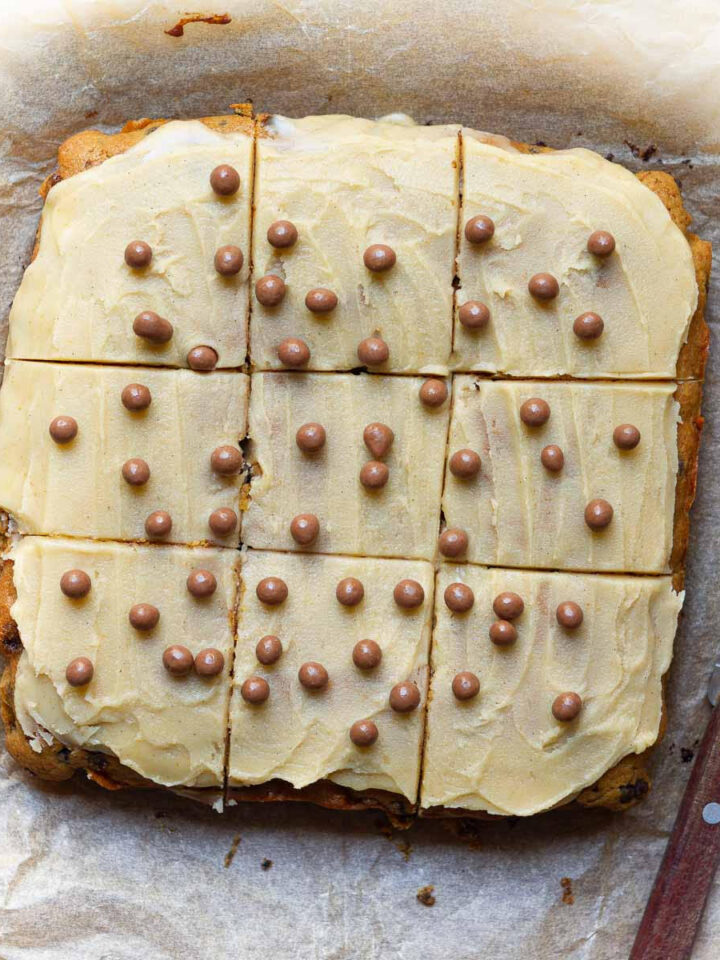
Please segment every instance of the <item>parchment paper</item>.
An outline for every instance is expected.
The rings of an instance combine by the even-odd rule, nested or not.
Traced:
[[[654,788],[646,802],[622,816],[605,812],[563,813],[481,826],[462,840],[441,823],[421,823],[405,833],[389,832],[377,814],[333,814],[302,806],[235,807],[222,815],[174,796],[110,794],[86,784],[52,786],[33,781],[0,750],[0,957],[4,960],[247,958],[366,960],[421,957],[427,960],[502,958],[617,960],[627,955],[691,767],[692,754],[710,713],[703,696],[713,657],[717,655],[718,583],[720,351],[715,343],[708,373],[699,493],[693,516],[685,611],[668,693],[669,729],[654,758]],[[194,116],[224,112],[230,103],[252,97],[258,109],[290,113],[343,112],[374,116],[401,109],[425,121],[454,121],[554,146],[586,145],[633,167],[660,164],[679,178],[698,233],[720,245],[717,148],[720,143],[720,28],[717,3],[620,2],[421,0],[227,3],[203,13],[230,13],[229,25],[190,24],[181,38],[165,35],[185,10],[163,3],[13,3],[0,19],[0,102],[4,119],[0,145],[0,316],[4,319],[29,254],[40,205],[36,188],[53,167],[56,147],[66,136],[90,125],[108,129],[137,116]],[[717,958],[720,932],[720,884],[717,880],[693,956],[698,960]],[[415,896],[426,885],[434,886],[435,905],[425,906]],[[717,326],[717,270],[709,320]]]

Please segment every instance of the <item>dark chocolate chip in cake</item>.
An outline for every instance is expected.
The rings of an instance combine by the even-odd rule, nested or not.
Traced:
[[[594,499],[588,503],[585,509],[584,515],[587,526],[594,530],[599,530],[608,526],[613,518],[613,507],[605,499]]]
[[[264,603],[270,605],[277,605],[282,603],[287,599],[288,593],[288,588],[285,582],[280,578],[271,576],[263,579],[257,584],[256,593],[259,600]]]
[[[326,288],[313,288],[306,294],[305,303],[307,309],[314,313],[319,314],[329,313],[337,307],[338,301],[338,297],[333,291]]]
[[[151,604],[142,602],[132,606],[129,612],[128,617],[130,623],[133,628],[140,631],[148,631],[153,629],[159,621],[160,615],[159,610]]]
[[[448,389],[446,384],[443,380],[432,378],[425,381],[422,385],[419,391],[419,396],[422,403],[426,406],[433,408],[441,406],[447,400],[448,394]]]
[[[481,466],[481,461],[479,456],[475,451],[466,448],[455,452],[450,459],[449,464],[450,470],[455,477],[463,479],[470,479],[475,477],[479,473]]]
[[[162,660],[165,668],[172,676],[186,676],[192,671],[194,664],[194,659],[190,650],[184,646],[177,643],[166,648],[163,653]]]
[[[187,355],[187,362],[190,369],[197,371],[202,371],[206,372],[214,369],[218,362],[218,354],[212,347],[205,345],[198,345],[190,350]]]
[[[455,676],[452,682],[452,690],[456,699],[463,701],[472,699],[477,696],[480,686],[478,677],[473,673],[469,671],[462,671]]]
[[[367,747],[372,745],[378,740],[378,729],[375,723],[369,719],[365,719],[354,722],[350,728],[349,735],[351,740],[356,746]]]
[[[639,444],[641,437],[640,431],[633,424],[621,424],[614,429],[613,434],[613,440],[616,446],[622,450],[632,450]]]
[[[411,712],[419,706],[421,698],[420,692],[416,684],[409,681],[396,683],[390,691],[389,699],[389,703],[392,710],[396,712],[403,713]]]
[[[132,268],[136,269],[140,269],[148,266],[152,259],[152,249],[149,244],[143,241],[136,240],[130,242],[126,247],[124,253],[124,258],[127,265]]]
[[[315,691],[324,689],[327,685],[329,680],[328,673],[323,665],[314,661],[308,661],[301,665],[298,672],[298,678],[301,685],[306,689]]]
[[[564,601],[559,604],[556,610],[556,617],[559,624],[568,629],[575,629],[581,625],[584,617],[582,608],[575,601]]]
[[[487,306],[483,303],[479,301],[467,301],[460,306],[458,312],[458,317],[464,328],[470,331],[480,330],[486,327],[490,319],[490,312]]]
[[[448,585],[445,590],[444,595],[444,600],[446,605],[452,612],[459,613],[464,613],[470,610],[474,603],[474,595],[472,589],[464,583],[456,582]]]
[[[91,579],[85,571],[78,569],[72,569],[62,574],[60,581],[60,588],[64,595],[73,599],[83,598],[91,591]]]
[[[215,193],[221,196],[230,196],[235,194],[238,190],[240,186],[240,176],[235,168],[227,164],[221,164],[213,169],[210,176],[210,183],[212,188]]]
[[[382,657],[382,649],[376,641],[369,639],[357,641],[352,652],[353,663],[360,669],[365,670],[373,669],[380,664]]]
[[[284,280],[278,276],[271,273],[260,278],[255,285],[255,292],[258,302],[264,306],[270,307],[274,307],[280,304],[284,298],[286,293],[286,286]]]
[[[213,595],[217,588],[217,582],[213,573],[207,570],[198,568],[193,570],[188,576],[186,583],[188,591],[194,596],[198,598],[204,598]]]
[[[73,417],[65,415],[61,415],[54,418],[49,425],[49,432],[52,439],[57,443],[62,445],[68,443],[74,439],[78,432],[78,426],[77,422]]]
[[[136,383],[131,383],[124,388],[121,394],[121,400],[126,409],[133,412],[141,411],[146,409],[150,406],[152,398],[151,393],[148,387],[142,384]]]
[[[403,579],[396,584],[393,593],[394,599],[397,605],[404,609],[413,609],[418,607],[423,604],[425,597],[424,590],[421,584],[415,580],[407,579]]]
[[[270,689],[266,680],[261,677],[254,676],[246,679],[241,686],[241,695],[246,702],[252,704],[260,704],[265,702],[268,698],[270,693]]]
[[[298,368],[308,364],[310,357],[310,351],[307,345],[303,340],[296,338],[288,337],[279,344],[277,351],[279,359],[285,366],[293,368]]]
[[[502,621],[508,621],[513,620],[521,616],[524,610],[524,602],[518,594],[510,591],[504,591],[497,595],[493,602],[493,610],[497,617]]]
[[[194,659],[195,670],[198,675],[204,677],[210,677],[218,675],[223,671],[225,663],[225,658],[221,651],[214,648],[206,648],[199,652]]]
[[[357,578],[351,577],[347,577],[338,582],[336,589],[336,598],[342,605],[352,607],[357,605],[363,600],[364,594],[364,588],[362,583]]]
[[[122,469],[122,475],[125,481],[132,486],[142,486],[149,480],[151,473],[149,465],[143,459],[137,458],[132,458],[124,463]]]
[[[478,215],[467,221],[465,227],[464,233],[467,241],[473,244],[479,244],[487,242],[493,237],[495,230],[495,225],[491,218],[484,215]]]
[[[283,647],[279,637],[272,635],[266,635],[259,640],[256,646],[256,656],[259,662],[265,665],[270,665],[274,663],[279,659],[283,652]]]
[[[210,459],[211,469],[221,475],[236,475],[241,471],[243,463],[242,454],[238,448],[228,445],[224,445],[216,448],[212,453]]]
[[[173,325],[166,319],[162,317],[154,311],[150,310],[145,310],[138,314],[133,321],[133,330],[136,336],[155,344],[164,344],[171,340],[173,333]]]
[[[272,223],[268,229],[267,234],[267,240],[273,247],[281,249],[289,247],[294,245],[298,237],[298,233],[297,229],[293,223],[287,220],[279,220]]]
[[[369,337],[360,342],[357,349],[357,355],[361,364],[369,366],[377,366],[386,362],[389,358],[389,348],[386,342],[379,337]]]
[[[574,720],[579,714],[582,708],[582,700],[578,694],[574,692],[565,692],[558,695],[554,700],[552,706],[552,714],[558,721],[567,722]]]
[[[214,258],[214,265],[217,272],[223,276],[232,276],[237,274],[241,271],[244,261],[244,257],[241,249],[234,245],[225,245],[217,249]]]
[[[557,297],[559,293],[559,285],[557,279],[552,275],[548,273],[539,273],[532,276],[528,283],[528,289],[531,295],[536,299],[544,301],[548,301]]]
[[[314,453],[320,450],[325,445],[326,439],[326,432],[324,428],[321,424],[314,422],[310,422],[303,425],[297,430],[296,437],[296,444],[304,453]]]
[[[390,247],[384,244],[373,244],[366,249],[363,256],[363,260],[366,268],[374,272],[383,272],[393,267],[396,262],[396,255],[394,250]]]
[[[543,425],[547,422],[550,416],[550,406],[545,400],[538,398],[530,398],[521,405],[520,410],[520,418],[526,425],[534,427]]]
[[[375,459],[379,459],[383,457],[389,452],[394,440],[394,433],[391,428],[384,424],[378,422],[374,422],[367,425],[363,432],[363,439],[366,446]]]
[[[589,237],[587,243],[587,248],[590,253],[596,256],[601,257],[608,256],[614,252],[616,244],[612,234],[603,230],[599,230],[593,232]]]
[[[94,668],[92,663],[87,657],[79,657],[72,660],[68,665],[66,669],[66,679],[69,684],[74,687],[84,686],[90,682],[94,673]]]
[[[517,631],[513,624],[506,620],[500,619],[492,624],[489,629],[489,636],[492,642],[499,646],[504,646],[513,644],[517,638]]]
[[[573,331],[578,338],[585,340],[593,340],[598,338],[602,335],[604,328],[604,322],[601,316],[593,312],[585,312],[580,315],[574,320],[573,327]]]
[[[454,558],[462,555],[467,551],[468,545],[468,536],[466,532],[459,528],[447,528],[441,534],[439,538],[439,550],[442,555],[449,558]]]
[[[172,517],[165,511],[159,510],[151,513],[147,518],[145,522],[145,530],[148,536],[153,537],[162,537],[168,535],[172,528]]]
[[[236,512],[232,509],[228,507],[222,507],[213,511],[208,520],[209,527],[213,534],[220,537],[227,536],[233,532],[237,527],[238,523],[238,518]]]
[[[562,450],[558,445],[552,444],[542,448],[540,457],[542,464],[549,472],[557,472],[561,471],[564,465],[564,455]]]
[[[368,461],[361,469],[359,476],[361,484],[366,488],[372,490],[379,489],[385,486],[389,478],[389,469],[385,464],[379,461]]]
[[[299,514],[293,518],[290,527],[291,534],[296,543],[300,545],[308,545],[312,543],[317,539],[319,532],[319,521],[316,515],[312,514]]]

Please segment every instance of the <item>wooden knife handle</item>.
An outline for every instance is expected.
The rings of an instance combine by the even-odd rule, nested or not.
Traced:
[[[629,960],[689,960],[698,926],[720,856],[720,822],[709,823],[706,818],[713,819],[713,814],[720,816],[720,705],[714,709],[696,758],[673,829],[635,940]],[[705,810],[709,803],[717,806]]]

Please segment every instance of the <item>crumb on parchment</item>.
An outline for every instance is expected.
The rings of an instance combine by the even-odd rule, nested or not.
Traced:
[[[426,885],[419,889],[416,895],[416,899],[425,906],[430,907],[436,903],[436,899],[434,895],[434,885]]]
[[[224,867],[229,868],[232,863],[241,841],[241,835],[234,835],[230,848],[224,858]]]
[[[410,856],[413,849],[412,844],[406,839],[397,833],[390,824],[385,821],[380,821],[376,823],[382,836],[392,843],[401,854],[405,862],[409,862]]]
[[[231,17],[228,13],[218,14],[190,13],[184,17],[180,18],[174,26],[164,31],[168,35],[174,37],[180,37],[184,36],[184,29],[188,24],[195,23],[203,23],[213,25],[226,25],[232,21]]]

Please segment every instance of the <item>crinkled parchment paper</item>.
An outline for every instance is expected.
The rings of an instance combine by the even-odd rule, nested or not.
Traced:
[[[340,815],[303,807],[236,807],[222,815],[174,796],[110,794],[86,784],[51,786],[30,780],[0,749],[0,952],[1,960],[90,960],[269,957],[275,960],[415,958],[450,960],[503,958],[620,960],[627,955],[691,767],[692,752],[709,716],[704,692],[713,657],[717,654],[720,440],[720,350],[715,342],[708,375],[699,495],[693,514],[685,612],[668,694],[669,728],[654,761],[654,788],[646,802],[622,816],[591,810],[481,826],[462,841],[440,823],[422,823],[403,834],[386,831],[373,813]],[[224,112],[228,104],[252,97],[258,109],[290,113],[346,112],[375,117],[398,109],[424,121],[454,121],[556,146],[587,145],[636,169],[656,164],[678,176],[697,231],[720,247],[717,150],[720,143],[720,13],[716,2],[524,0],[440,0],[228,2],[202,13],[231,15],[228,25],[189,24],[181,37],[165,35],[185,11],[166,3],[12,2],[0,20],[0,315],[3,321],[29,255],[40,206],[37,190],[63,138],[89,125],[108,129],[141,115],[189,117]],[[717,958],[720,933],[720,884],[716,883],[693,956],[699,960]],[[419,903],[416,893],[432,884],[435,905]],[[720,305],[716,275],[711,311]]]

